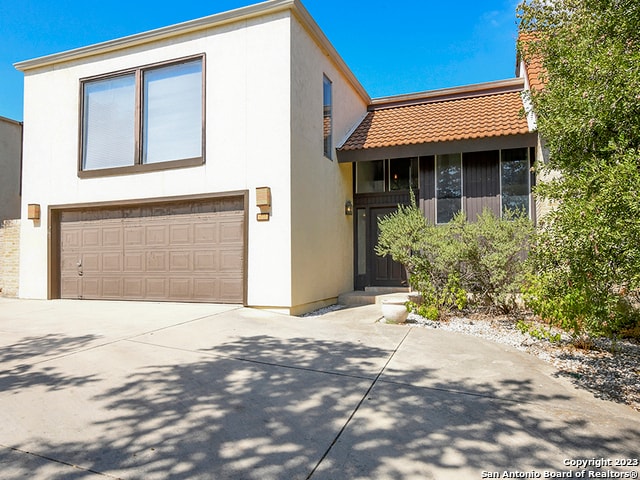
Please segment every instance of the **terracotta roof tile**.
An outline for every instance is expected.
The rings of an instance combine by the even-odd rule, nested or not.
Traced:
[[[343,151],[449,141],[485,138],[529,133],[526,117],[520,115],[523,105],[520,91],[512,91],[504,93],[453,99],[371,110],[339,150]]]
[[[520,53],[524,58],[525,69],[525,73],[528,83],[530,89],[540,91],[544,86],[543,75],[545,71],[542,64],[542,61],[539,55],[531,54],[528,50],[528,46],[536,42],[538,36],[532,32],[520,32],[518,39],[518,46]]]

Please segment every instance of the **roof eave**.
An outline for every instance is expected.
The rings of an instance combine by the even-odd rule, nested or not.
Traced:
[[[386,108],[392,108],[423,103],[429,103],[462,98],[469,98],[523,90],[524,86],[524,79],[520,78],[515,78],[482,83],[432,90],[400,95],[376,98],[371,100],[370,110],[376,110]]]
[[[15,63],[14,67],[23,72],[63,62],[82,59],[88,57],[153,42],[164,39],[194,32],[199,30],[241,21],[292,8],[297,0],[270,0],[264,2],[188,21],[128,36],[33,59]]]

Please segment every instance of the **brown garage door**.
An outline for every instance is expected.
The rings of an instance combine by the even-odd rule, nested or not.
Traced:
[[[229,303],[243,303],[244,293],[245,218],[243,197],[224,198],[147,206],[73,210],[60,212],[60,293],[62,298],[224,302]]]

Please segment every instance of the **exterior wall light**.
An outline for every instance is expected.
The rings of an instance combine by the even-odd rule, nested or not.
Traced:
[[[345,215],[353,215],[353,205],[351,201],[349,200],[347,200],[345,204]]]
[[[40,220],[41,216],[40,210],[40,204],[28,204],[27,218],[30,220]]]

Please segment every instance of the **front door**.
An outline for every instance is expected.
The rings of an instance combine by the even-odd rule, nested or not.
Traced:
[[[370,221],[369,230],[372,234],[369,237],[370,240],[367,245],[367,255],[370,267],[369,270],[370,274],[369,283],[370,286],[400,286],[406,284],[406,275],[404,267],[400,264],[394,261],[389,255],[382,257],[376,254],[375,247],[377,245],[379,234],[378,220],[383,217],[395,211],[396,207],[378,207],[376,208],[371,208],[369,217]]]

